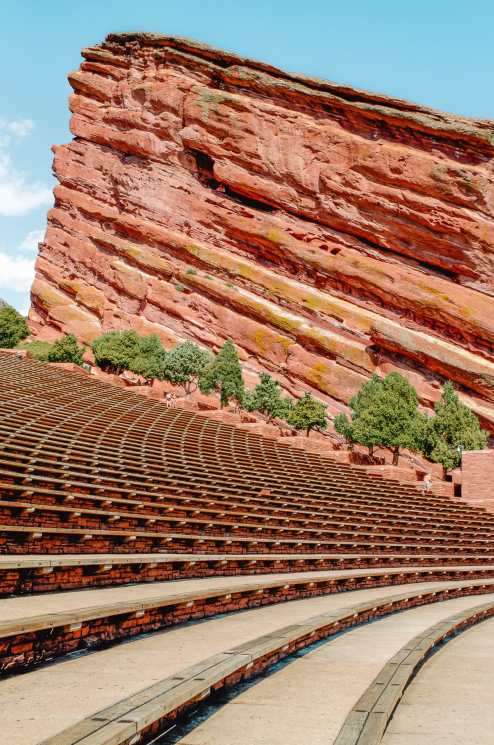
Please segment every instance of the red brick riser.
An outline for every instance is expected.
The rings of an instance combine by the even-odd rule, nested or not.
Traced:
[[[410,575],[410,577],[358,577],[347,580],[332,579],[260,589],[248,589],[238,592],[219,595],[213,592],[210,597],[194,598],[151,608],[91,619],[74,624],[50,627],[3,637],[0,641],[0,675],[11,674],[41,665],[48,660],[80,650],[93,650],[111,645],[144,633],[155,632],[170,626],[227,613],[289,601],[339,593],[345,591],[406,584],[420,580],[424,581],[424,577]],[[462,587],[433,593],[425,593],[417,598],[432,598],[428,602],[453,597],[494,592],[494,581],[486,580],[486,584],[478,587]],[[443,574],[427,575],[427,580],[462,580],[462,573],[453,572],[449,577]],[[485,577],[481,572],[473,573],[467,572],[465,577],[469,580]]]
[[[61,591],[107,587],[147,582],[226,576],[254,576],[281,573],[330,570],[391,568],[413,566],[438,566],[437,570],[432,572],[426,571],[413,573],[407,576],[423,579],[456,579],[486,577],[492,576],[491,571],[457,572],[445,571],[440,568],[450,565],[485,565],[485,560],[480,557],[462,557],[364,556],[340,559],[331,557],[319,559],[287,560],[274,561],[267,555],[265,559],[253,561],[246,555],[245,561],[231,560],[218,560],[191,562],[172,562],[149,566],[140,563],[115,565],[108,568],[103,565],[21,568],[0,569],[0,597],[16,596]],[[406,581],[404,576],[400,576],[400,585]]]

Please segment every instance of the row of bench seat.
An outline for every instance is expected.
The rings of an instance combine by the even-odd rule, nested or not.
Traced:
[[[494,517],[454,500],[432,494],[420,495],[415,488],[369,475],[365,470],[339,464],[186,411],[170,410],[162,404],[94,380],[85,375],[69,373],[38,362],[0,353],[0,522],[2,526],[0,553],[109,553],[177,551],[195,553],[291,553],[436,554],[474,554],[487,556],[494,553]]]

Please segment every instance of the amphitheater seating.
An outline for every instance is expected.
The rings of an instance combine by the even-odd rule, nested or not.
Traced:
[[[95,745],[147,743],[178,721],[187,723],[187,712],[220,689],[225,690],[320,640],[336,643],[344,630],[350,640],[369,619],[416,618],[422,623],[431,615],[445,623],[455,602],[469,624],[481,617],[474,608],[483,594],[487,617],[494,598],[494,516],[454,498],[421,493],[415,488],[250,433],[101,382],[82,372],[76,373],[0,351],[0,594],[3,611],[0,620],[0,703],[3,711],[13,709],[34,722],[13,735],[17,714],[7,714],[5,737],[22,745]],[[155,648],[171,664],[149,677],[139,655]],[[65,675],[77,682],[77,708],[70,704],[71,687],[64,691]],[[189,650],[182,660],[172,651],[175,638]],[[221,743],[218,733],[204,726],[204,737]],[[61,701],[52,717],[45,717],[49,701]],[[229,704],[221,717],[228,721]]]

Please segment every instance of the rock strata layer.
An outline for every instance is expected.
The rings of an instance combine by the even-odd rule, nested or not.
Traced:
[[[143,333],[157,332],[167,346],[187,338],[215,348],[231,335],[248,369],[272,371],[292,394],[308,388],[339,411],[372,373],[399,369],[416,385],[425,406],[437,400],[443,378],[452,379],[485,424],[494,430],[494,123],[445,114],[401,100],[280,71],[272,67],[184,39],[150,34],[110,34],[102,45],[83,50],[84,62],[68,77],[74,92],[70,98],[72,143],[54,148],[55,199],[37,261],[29,319],[42,337],[51,338],[66,330],[89,342],[104,329],[132,327]]]

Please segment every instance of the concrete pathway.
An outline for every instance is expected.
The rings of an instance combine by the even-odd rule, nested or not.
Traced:
[[[451,641],[429,660],[407,690],[389,725],[382,745],[492,745],[494,738],[494,620],[489,620],[474,627]]]
[[[349,711],[389,658],[394,654],[412,637],[434,624],[456,612],[494,599],[494,595],[479,597],[461,598],[400,613],[348,632],[292,662],[245,691],[218,710],[209,718],[180,740],[180,745],[299,745],[304,742],[313,745],[329,745],[333,743]],[[406,733],[402,739],[390,740],[387,745],[432,745],[436,740],[423,739],[411,740]],[[467,740],[471,743],[492,743],[494,711],[490,712],[485,724],[491,736],[490,740]],[[445,739],[437,741],[437,745],[458,745],[468,741]],[[463,656],[462,665],[457,666],[456,677],[465,680],[464,672],[466,661]],[[492,673],[489,681],[483,681],[492,690]],[[448,696],[441,696],[441,706]],[[493,693],[488,696],[492,707]],[[415,711],[415,719],[420,715]]]
[[[2,714],[2,741],[19,745],[33,745],[103,708],[213,654],[289,624],[326,611],[347,607],[362,602],[399,594],[402,588],[396,587],[378,588],[284,603],[234,614],[167,630],[90,654],[75,657],[0,682],[0,710]],[[453,584],[452,583],[419,583],[407,586],[410,590],[419,591]],[[477,596],[464,600],[473,604],[480,602]],[[404,636],[412,636],[417,632],[411,628]],[[338,679],[333,685],[341,691],[342,685]],[[352,694],[350,704],[357,698]]]
[[[289,582],[297,579],[308,580],[329,579],[344,576],[352,576],[359,577],[379,574],[380,575],[405,574],[418,570],[435,571],[434,567],[407,568],[370,570],[366,569],[328,570],[316,572],[297,572],[248,576],[212,577],[135,584],[117,587],[90,589],[16,597],[0,600],[0,622],[19,620],[25,620],[33,616],[50,613],[73,611],[78,609],[95,607],[102,604],[144,600],[160,596],[170,596],[182,593],[229,587],[241,588],[252,585],[268,586],[275,582]],[[481,567],[450,567],[462,570],[477,569]]]

